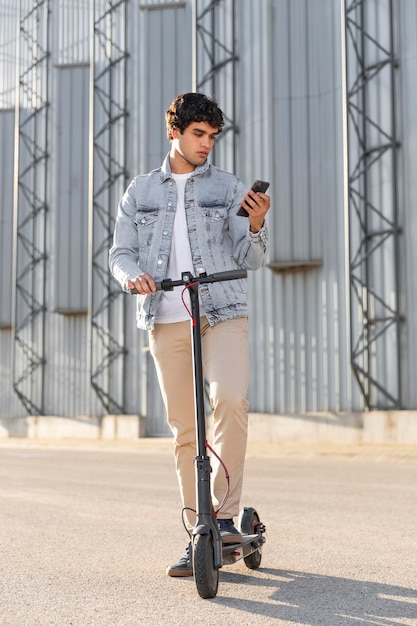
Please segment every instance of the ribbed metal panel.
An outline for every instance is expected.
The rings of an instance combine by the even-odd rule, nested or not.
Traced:
[[[415,104],[417,100],[417,42],[416,38],[417,26],[417,3],[411,0],[396,4],[395,38],[398,50],[399,64],[397,83],[399,103],[397,108],[398,116],[400,148],[398,174],[400,223],[403,227],[403,234],[400,249],[400,257],[402,270],[400,280],[401,303],[405,319],[402,338],[403,376],[403,392],[406,407],[417,409],[417,389],[415,373],[415,365],[417,361],[417,288],[416,277],[417,257],[417,138],[417,117]]]
[[[271,236],[269,266],[249,276],[251,375],[250,400],[251,411],[293,414],[309,412],[360,410],[364,405],[350,368],[348,240],[344,187],[342,28],[342,3],[331,0],[237,0],[234,25],[230,21],[230,6],[221,1],[216,8],[216,34],[230,50],[233,43],[237,51],[236,80],[231,85],[231,65],[216,78],[215,96],[227,111],[233,101],[236,107],[236,173],[249,185],[255,177],[269,179],[272,206],[268,220]],[[47,240],[48,258],[46,267],[45,412],[54,415],[102,415],[105,409],[91,389],[88,367],[88,319],[83,310],[86,295],[83,281],[85,221],[88,209],[85,199],[85,145],[90,117],[86,100],[87,67],[75,67],[90,61],[91,2],[50,1],[52,61],[49,66],[52,100],[48,120],[49,139]],[[192,14],[190,2],[129,2],[127,81],[128,124],[127,167],[130,177],[158,166],[169,147],[165,134],[164,111],[178,93],[192,89]],[[395,6],[395,41],[399,62],[396,87],[400,148],[398,173],[400,222],[403,226],[401,248],[402,361],[404,406],[417,408],[417,389],[414,383],[414,364],[417,359],[417,289],[413,275],[417,262],[417,176],[417,116],[415,107],[417,83],[417,7],[414,0],[403,0]],[[123,386],[127,412],[146,414],[148,435],[168,434],[164,410],[145,332],[135,330],[135,299],[126,295],[123,302],[124,331],[117,331],[117,340],[129,350],[112,386]],[[10,151],[14,111],[0,113],[1,251],[0,306],[1,322],[7,325],[11,295],[9,260],[13,169]],[[15,103],[15,2],[2,3],[0,26],[0,46],[5,62],[0,84],[0,107],[10,109]],[[25,410],[12,390],[11,354],[12,332],[7,328],[0,330],[0,370],[1,416],[24,415]],[[369,19],[374,21],[376,32],[385,33],[384,13],[376,1],[369,3]],[[233,149],[228,137],[216,153],[216,163],[229,168]],[[382,170],[374,182],[381,195],[390,191]],[[116,103],[124,88],[123,79],[114,85]],[[199,74],[209,69],[200,49]],[[385,376],[390,376],[390,348],[387,344]],[[21,99],[22,110],[34,100],[27,95]],[[383,257],[379,281],[385,281]],[[64,137],[72,127],[71,141]]]
[[[11,349],[12,335],[10,330],[12,314],[12,257],[13,223],[13,172],[14,150],[14,114],[16,87],[16,60],[17,6],[14,0],[4,0],[0,12],[0,63],[1,67],[0,76],[0,355],[0,392],[1,404],[0,415],[16,415],[20,412],[24,414],[23,407],[17,400],[12,387],[12,376]]]
[[[0,274],[0,327],[10,327],[12,315],[12,306],[11,302],[12,282],[13,239],[13,174],[14,140],[14,111],[0,110],[0,227]]]
[[[86,315],[68,315],[48,314],[47,323],[48,330],[45,349],[46,362],[45,375],[48,382],[45,401],[46,407],[45,412],[52,415],[63,416],[68,415],[79,416],[90,415],[90,410],[88,404],[89,389],[86,368],[87,360]]]
[[[0,397],[1,401],[0,410],[0,418],[5,417],[22,416],[26,415],[26,411],[14,392],[11,380],[12,362],[11,358],[12,352],[12,333],[6,329],[0,329]]]
[[[2,3],[0,25],[0,180],[0,328],[10,328],[12,315],[12,304],[11,300],[12,286],[12,252],[13,230],[13,176],[14,154],[14,114],[16,87],[16,45],[17,23],[17,4],[12,0],[6,0]],[[0,335],[1,365],[1,398],[10,397],[11,388],[5,390],[10,383],[10,331],[2,331]]]
[[[56,112],[57,132],[55,137],[56,163],[54,224],[56,224],[54,241],[56,250],[55,261],[51,267],[53,290],[51,297],[52,306],[60,313],[86,312],[88,303],[87,292],[88,265],[87,261],[88,245],[88,213],[86,209],[88,201],[88,187],[89,77],[88,67],[71,67],[56,69]]]
[[[0,109],[9,109],[14,107],[15,103],[16,79],[16,48],[18,3],[13,0],[2,0],[0,11],[0,65],[1,69],[0,74]]]
[[[249,183],[254,177],[270,179],[272,206],[268,220],[271,233],[270,267],[250,277],[251,307],[251,346],[252,372],[250,398],[252,410],[275,413],[299,413],[307,411],[350,409],[350,402],[346,297],[345,235],[343,195],[343,174],[340,7],[337,3],[292,1],[264,3],[262,12],[250,2],[239,4],[240,75],[246,78],[240,84],[240,155],[244,155],[239,162],[241,177]]]
[[[92,14],[94,2],[87,2],[84,0],[55,0],[52,12],[53,26],[53,47],[52,51],[54,64],[65,65],[83,64],[88,63],[90,56],[90,34]]]
[[[139,105],[132,107],[131,127],[139,131],[135,134],[136,144],[133,159],[134,174],[146,172],[160,165],[161,159],[170,149],[166,137],[164,113],[174,98],[180,93],[191,90],[191,9],[190,2],[185,3],[141,3],[139,15],[131,15],[136,24],[134,37],[138,46],[131,59],[130,70],[135,79],[132,85],[133,91],[133,101]]]

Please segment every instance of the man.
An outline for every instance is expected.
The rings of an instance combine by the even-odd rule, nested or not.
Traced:
[[[161,167],[145,175],[134,178],[119,204],[113,245],[110,251],[110,270],[124,290],[137,292],[137,326],[149,332],[150,351],[153,357],[170,427],[174,436],[175,460],[181,495],[189,529],[193,528],[195,517],[189,513],[196,509],[196,493],[194,459],[196,455],[192,351],[189,315],[183,303],[181,289],[177,288],[170,292],[156,291],[155,282],[165,278],[180,279],[183,271],[197,275],[202,267],[207,274],[239,268],[255,270],[264,265],[267,252],[267,231],[264,220],[270,205],[269,196],[246,189],[237,177],[209,164],[207,159],[224,124],[223,115],[215,100],[198,93],[185,93],[177,97],[166,112],[167,135],[172,146]],[[213,448],[227,467],[230,477],[229,497],[217,517],[223,543],[239,543],[243,539],[232,521],[239,511],[247,437],[247,394],[249,374],[246,279],[201,286],[200,291],[201,331],[204,375],[209,384],[210,401],[213,411]],[[169,576],[192,576],[191,548],[190,543],[183,557],[166,571]],[[216,462],[213,468],[213,506],[216,511],[225,494],[224,479]],[[242,205],[247,210],[248,218],[236,215]]]

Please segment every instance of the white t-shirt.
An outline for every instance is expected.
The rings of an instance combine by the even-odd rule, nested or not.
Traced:
[[[166,277],[176,281],[181,278],[182,272],[190,271],[194,275],[194,269],[191,250],[189,241],[184,202],[186,180],[194,173],[192,172],[182,174],[172,174],[174,180],[177,186],[177,202],[172,239]],[[182,301],[183,287],[176,287],[171,291],[163,291],[157,309],[155,319],[155,323],[172,323],[191,319]],[[183,296],[188,308],[190,309],[190,300],[187,288]],[[204,310],[200,301],[200,315],[204,315]]]

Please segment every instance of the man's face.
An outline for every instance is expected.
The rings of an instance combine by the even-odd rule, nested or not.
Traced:
[[[212,149],[215,141],[215,138],[219,133],[218,129],[211,126],[206,122],[193,122],[186,128],[182,134],[177,128],[172,131],[173,140],[171,145],[175,150],[175,158],[183,161],[183,165],[189,164],[193,169],[197,166],[203,164],[206,160]]]

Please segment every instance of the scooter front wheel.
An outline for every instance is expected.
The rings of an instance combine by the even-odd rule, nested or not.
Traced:
[[[214,546],[212,534],[202,535],[197,534],[194,539],[193,548],[193,564],[194,574],[197,590],[201,598],[206,599],[215,597],[217,593],[219,576],[219,572],[214,565]]]

